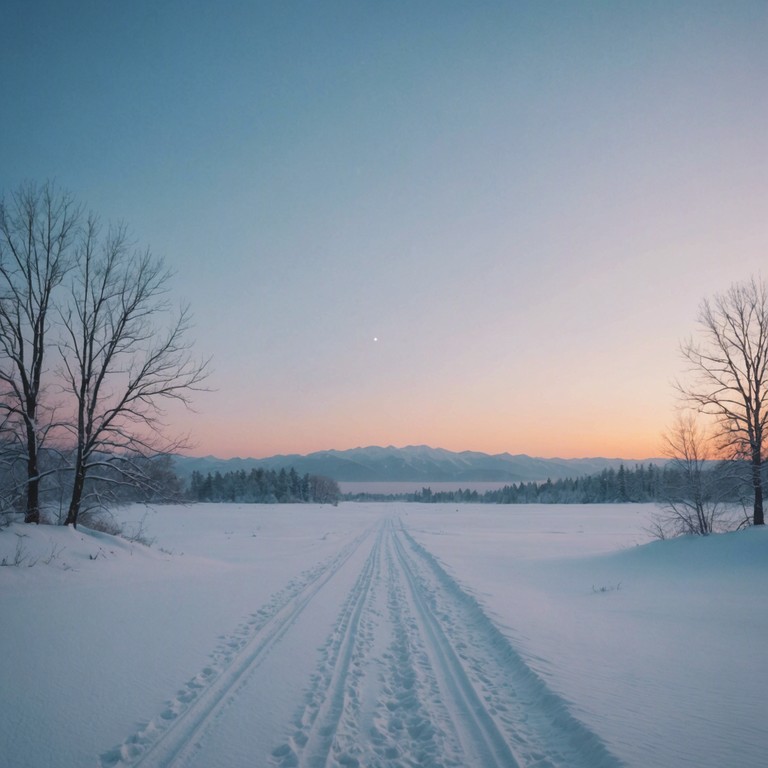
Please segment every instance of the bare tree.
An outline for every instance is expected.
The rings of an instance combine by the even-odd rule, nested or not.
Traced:
[[[732,285],[728,291],[702,303],[699,316],[702,339],[698,343],[690,340],[682,346],[682,353],[693,375],[693,384],[678,387],[685,398],[701,412],[716,417],[719,447],[723,456],[747,462],[750,468],[750,480],[753,498],[753,525],[764,525],[762,468],[764,459],[764,439],[768,407],[768,287],[763,279],[753,279]]]
[[[708,535],[724,525],[729,509],[725,501],[726,489],[721,471],[723,465],[716,461],[711,438],[698,423],[694,413],[686,412],[678,415],[671,429],[664,435],[665,453],[670,459],[658,514],[653,517],[654,532],[660,538],[679,535]]]
[[[146,463],[133,459],[180,449],[184,440],[166,438],[161,404],[171,400],[187,403],[192,390],[200,389],[207,374],[207,362],[194,359],[186,337],[191,320],[187,307],[173,314],[166,294],[171,274],[148,252],[134,251],[123,226],[111,228],[104,236],[95,217],[88,219],[69,303],[59,312],[66,339],[61,344],[63,378],[76,406],[70,429],[75,439],[72,493],[65,524],[77,525],[89,476],[97,481],[136,483]],[[98,475],[99,467],[109,470]]]
[[[308,479],[310,488],[310,496],[316,503],[337,505],[341,495],[339,487],[337,482],[325,476],[314,475],[310,475]]]
[[[6,463],[16,459],[26,464],[23,494],[25,501],[25,522],[40,522],[41,450],[54,424],[53,411],[43,401],[46,353],[49,347],[47,340],[53,296],[73,264],[73,247],[77,234],[81,211],[68,193],[58,192],[51,183],[40,187],[29,183],[22,186],[6,200],[0,200],[0,418],[5,430],[3,445]]]

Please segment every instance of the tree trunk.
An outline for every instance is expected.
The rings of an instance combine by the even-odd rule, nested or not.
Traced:
[[[67,517],[65,521],[65,525],[71,525],[76,529],[85,482],[85,472],[79,465],[75,475],[70,504]]]
[[[28,436],[27,443],[27,475],[26,498],[25,523],[40,524],[40,503],[39,499],[40,483],[38,464],[36,437],[29,426],[27,429]]]
[[[760,452],[752,455],[752,476],[754,492],[754,499],[753,522],[755,526],[765,524],[764,519],[763,500],[762,477],[762,465]]]
[[[40,483],[37,475],[36,462],[34,466],[31,460],[28,464],[29,479],[27,485],[25,519],[25,523],[40,524],[39,488]]]

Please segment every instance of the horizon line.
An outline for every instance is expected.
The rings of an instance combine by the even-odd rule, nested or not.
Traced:
[[[664,456],[629,457],[598,455],[584,455],[572,457],[566,457],[557,455],[549,456],[536,455],[525,453],[512,453],[508,451],[493,453],[486,451],[467,449],[458,451],[422,444],[409,444],[404,446],[372,444],[341,449],[335,448],[322,449],[303,453],[294,452],[269,454],[264,456],[244,456],[240,455],[225,457],[209,453],[200,455],[176,454],[185,458],[196,459],[203,459],[210,458],[225,461],[237,460],[244,461],[258,461],[277,458],[299,457],[303,458],[317,454],[340,453],[371,449],[386,450],[390,449],[400,451],[412,448],[420,448],[457,455],[467,453],[480,454],[492,457],[499,456],[523,456],[527,458],[551,461],[575,461],[595,459],[632,462],[645,462],[657,460],[666,460]]]

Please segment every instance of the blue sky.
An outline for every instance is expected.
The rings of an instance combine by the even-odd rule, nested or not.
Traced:
[[[214,356],[213,391],[197,397],[197,413],[170,412],[175,427],[194,434],[198,453],[256,456],[373,444],[411,444],[552,456],[606,455],[632,457],[655,455],[675,401],[670,382],[681,370],[677,343],[693,331],[699,300],[765,268],[768,251],[768,2],[134,2],[12,2],[0,26],[0,96],[0,187],[7,192],[25,180],[54,179],[107,220],[124,219],[136,238],[175,269],[174,292],[193,306],[199,352]]]

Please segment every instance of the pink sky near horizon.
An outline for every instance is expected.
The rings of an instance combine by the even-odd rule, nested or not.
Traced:
[[[215,420],[205,416],[205,411],[198,413],[193,431],[194,447],[184,452],[190,455],[214,455],[221,458],[262,458],[279,454],[302,454],[331,449],[342,450],[373,445],[403,447],[407,445],[422,445],[454,451],[470,450],[493,454],[499,453],[524,454],[544,457],[577,458],[597,456],[639,459],[659,457],[663,451],[662,433],[672,419],[673,411],[668,409],[659,420],[653,412],[635,415],[635,422],[630,422],[621,408],[602,409],[585,404],[583,410],[564,420],[559,412],[547,420],[537,409],[525,414],[472,412],[473,404],[469,399],[465,406],[443,409],[436,403],[430,411],[415,413],[404,404],[387,412],[378,411],[349,421],[330,422],[321,415],[303,414],[300,422],[286,424],[280,410],[271,418],[259,412],[252,421],[236,419],[221,422],[218,410]],[[673,396],[670,391],[670,408],[674,408]]]

